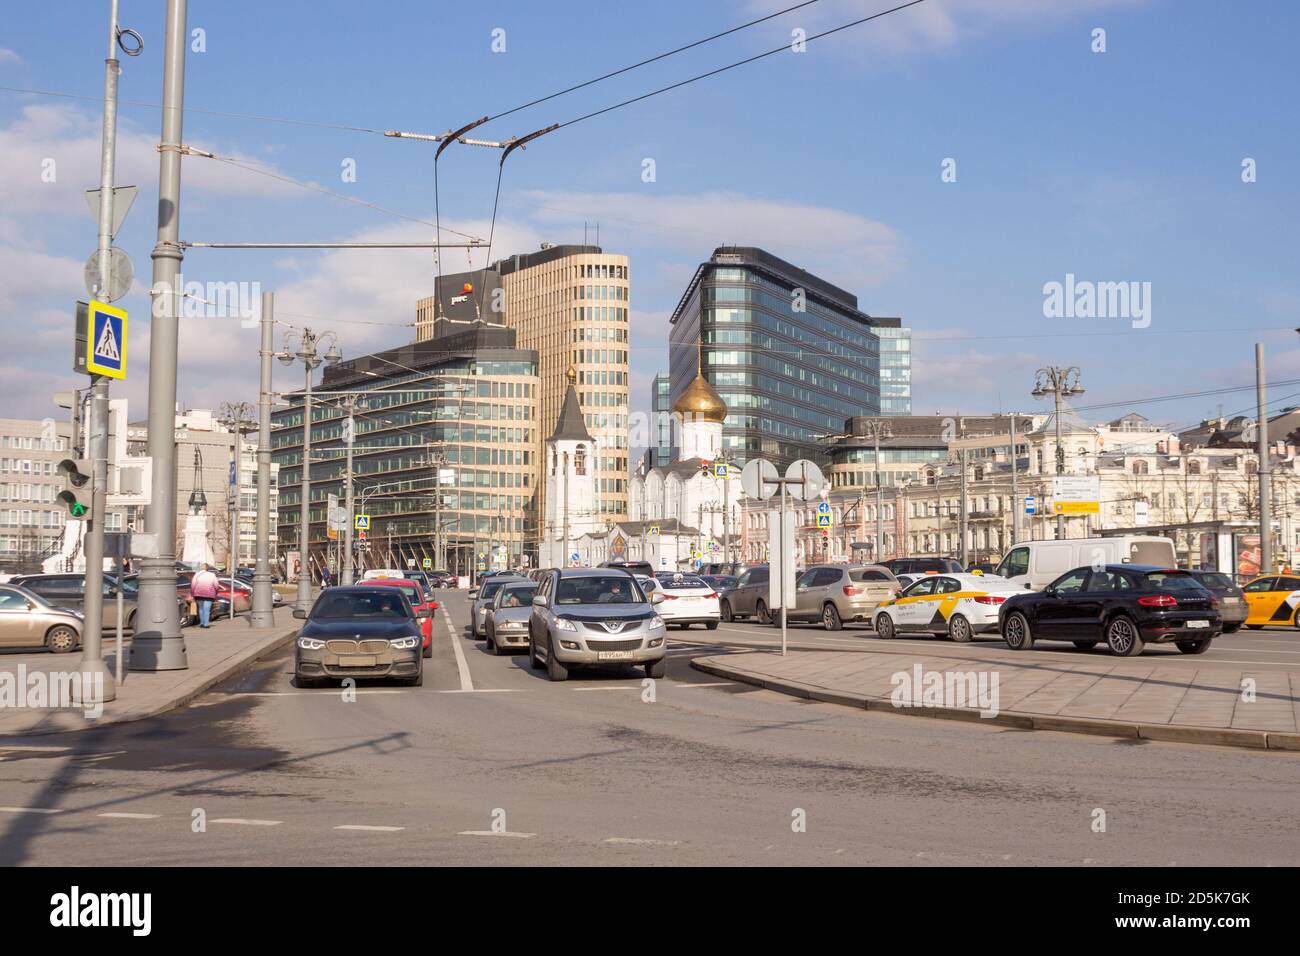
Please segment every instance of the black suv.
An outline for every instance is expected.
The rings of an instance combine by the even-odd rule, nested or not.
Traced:
[[[999,630],[1012,650],[1030,650],[1038,640],[1072,641],[1080,650],[1089,650],[1103,639],[1115,655],[1132,656],[1140,654],[1146,644],[1172,642],[1183,654],[1204,654],[1222,626],[1217,599],[1187,571],[1147,565],[1125,564],[1077,568],[1064,574],[1041,591],[1013,594],[999,608]]]
[[[912,557],[890,559],[876,564],[889,570],[895,577],[905,574],[913,575],[935,573],[943,574],[962,573],[964,569],[956,559],[939,557]]]

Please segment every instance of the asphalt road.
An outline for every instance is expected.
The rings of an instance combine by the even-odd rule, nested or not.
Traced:
[[[336,689],[298,690],[291,682],[289,654],[268,660],[169,716],[85,733],[0,742],[0,864],[266,864],[379,865],[424,864],[1155,864],[1300,864],[1300,837],[1293,823],[1300,755],[1014,730],[856,711],[719,681],[688,668],[690,656],[719,650],[675,642],[667,679],[656,682],[651,703],[639,671],[580,674],[565,684],[550,684],[520,656],[497,659],[465,637],[466,599],[452,593],[435,622],[435,652],[421,689],[365,684],[351,703]],[[736,625],[673,635],[702,643],[771,639],[771,629]],[[804,641],[865,640],[809,630]],[[1098,810],[1105,811],[1105,832],[1093,832]]]

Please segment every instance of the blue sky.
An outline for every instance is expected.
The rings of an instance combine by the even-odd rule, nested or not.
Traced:
[[[582,239],[583,222],[600,223],[601,244],[633,259],[633,410],[645,408],[650,377],[666,364],[667,318],[696,265],[721,243],[755,244],[855,291],[865,312],[901,316],[916,331],[914,405],[916,412],[1034,411],[1033,371],[1047,363],[1082,367],[1085,415],[1100,421],[1132,408],[1171,427],[1252,406],[1248,390],[1158,403],[1138,399],[1251,385],[1254,340],[1268,342],[1273,380],[1300,380],[1300,319],[1297,76],[1292,49],[1300,8],[1285,0],[929,0],[919,7],[554,133],[508,161],[493,256]],[[203,29],[206,51],[188,56],[188,106],[333,125],[440,132],[783,7],[794,1],[480,3],[191,0],[189,27]],[[80,192],[96,186],[106,0],[49,0],[10,9],[0,47],[0,86],[84,94],[90,101],[0,91],[0,319],[15,346],[0,362],[0,393],[7,416],[52,415],[48,394],[70,386],[68,326],[95,231]],[[415,298],[432,289],[431,253],[193,251],[184,262],[187,280],[256,282],[275,292],[281,319],[338,331],[346,355],[397,345],[411,337]],[[187,144],[420,219],[433,219],[432,146],[351,131],[191,111],[184,126]],[[181,234],[187,240],[429,239],[432,228],[219,162],[186,159]],[[162,0],[122,0],[122,23],[145,35],[145,54],[124,61],[118,183],[138,183],[142,193],[117,240],[136,265],[129,382],[113,388],[143,417],[146,391],[147,297],[156,202],[158,110],[161,87]],[[796,13],[486,125],[485,138],[523,134],[789,41],[793,27],[812,33],[890,6],[888,0],[822,0]],[[196,408],[255,396],[257,333],[229,320],[194,318],[183,322],[179,400]],[[1044,318],[1043,285],[1070,274],[1082,280],[1151,282],[1151,326],[1137,330],[1124,318]],[[486,237],[497,168],[494,152],[454,146],[440,165],[442,224]],[[1300,401],[1300,384],[1274,390],[1279,405]],[[1106,53],[1091,52],[1093,28],[1106,30]],[[1257,182],[1242,183],[1241,162],[1256,160]],[[448,271],[468,264],[460,250],[443,254]],[[945,158],[956,160],[957,181],[940,181]],[[491,52],[493,29],[505,30],[506,52]],[[656,182],[641,181],[644,159],[655,160]],[[55,182],[40,180],[45,159],[56,160]],[[340,180],[347,159],[356,161],[356,182]]]

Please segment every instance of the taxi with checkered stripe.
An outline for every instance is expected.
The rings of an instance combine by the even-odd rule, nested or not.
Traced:
[[[1259,576],[1242,587],[1242,591],[1247,606],[1246,627],[1256,629],[1269,625],[1300,626],[1300,576],[1284,573]]]
[[[975,634],[998,630],[998,608],[1009,596],[1024,592],[998,576],[962,573],[926,574],[895,597],[880,604],[874,620],[875,629],[879,637],[889,639],[905,633],[945,634],[957,642],[970,642]]]

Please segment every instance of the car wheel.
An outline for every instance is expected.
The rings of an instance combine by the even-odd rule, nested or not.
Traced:
[[[1002,635],[1009,648],[1013,650],[1031,650],[1034,645],[1034,640],[1028,620],[1023,613],[1013,612],[1007,619],[1003,626]]]
[[[1241,626],[1240,622],[1236,623],[1224,624],[1222,628],[1222,634],[1230,634],[1239,630]]]
[[[822,617],[822,625],[826,631],[837,631],[843,628],[842,620],[835,605],[828,602],[823,608]]]
[[[1126,615],[1121,614],[1111,620],[1106,629],[1106,638],[1107,644],[1111,651],[1118,656],[1136,656],[1143,650],[1144,642],[1134,621]]]
[[[535,643],[530,633],[529,648],[529,663],[531,668],[535,670],[540,670],[544,665],[537,655]]]
[[[305,677],[300,674],[295,673],[293,684],[300,689],[307,689],[321,686],[322,682],[318,679]]]
[[[887,614],[883,613],[877,616],[874,626],[878,637],[885,640],[890,640],[894,638],[896,629],[891,617]]]
[[[734,620],[730,604],[726,601],[722,601],[720,607],[721,622],[730,623]]]
[[[126,628],[134,634],[135,630],[136,614],[137,612],[133,610],[128,616],[125,625]],[[114,621],[117,619],[114,615]]]
[[[1209,648],[1211,644],[1211,639],[1202,639],[1204,640],[1181,641],[1174,642],[1179,651],[1185,654],[1195,655],[1205,653]]]
[[[972,641],[973,633],[968,620],[963,615],[955,614],[948,621],[948,635],[955,643],[967,643]]]
[[[548,679],[553,682],[561,682],[568,679],[568,669],[563,663],[559,661],[554,651],[553,644],[548,642],[548,655],[546,661],[546,667]]]
[[[666,675],[666,658],[660,658],[659,660],[651,662],[647,662],[644,666],[647,677],[653,679],[663,679]]]
[[[716,630],[718,626],[718,622],[706,622],[706,630]]]
[[[765,603],[761,600],[756,603],[756,611],[755,615],[759,624],[764,625],[771,625],[773,621]]]
[[[489,648],[495,656],[504,656],[508,653],[508,649],[504,648],[494,640],[493,640]]]
[[[78,635],[74,627],[64,625],[58,625],[47,631],[45,643],[48,650],[54,653],[68,653],[76,650],[79,643]]]
[[[1096,640],[1076,640],[1072,642],[1076,648],[1082,651],[1089,651],[1099,642]]]

